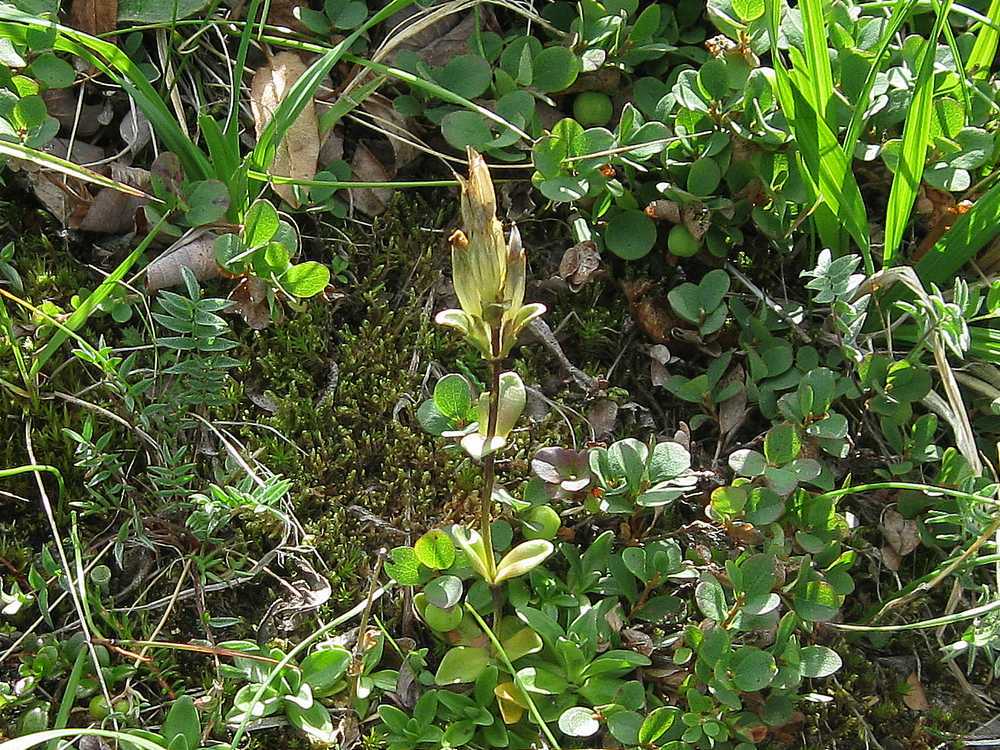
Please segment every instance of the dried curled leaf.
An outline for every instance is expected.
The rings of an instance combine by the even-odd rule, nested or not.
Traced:
[[[315,178],[320,147],[318,124],[313,101],[310,99],[277,146],[275,157],[270,170],[272,174],[302,180]],[[298,55],[290,52],[281,52],[274,56],[269,64],[258,69],[253,78],[251,89],[251,106],[256,132],[259,138],[278,106],[298,79],[306,71],[306,67]],[[292,185],[274,185],[274,189],[291,207],[298,207],[300,202]]]
[[[559,274],[569,285],[573,291],[577,291],[587,283],[600,266],[600,253],[594,241],[586,240],[575,245],[566,250],[560,263]]]

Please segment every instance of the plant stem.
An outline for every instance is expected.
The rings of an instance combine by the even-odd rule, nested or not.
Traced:
[[[495,482],[495,451],[491,450],[484,459],[484,479],[481,499],[480,516],[480,534],[483,540],[487,559],[487,567],[491,580],[496,574],[496,561],[492,543],[491,520],[492,495]],[[492,441],[495,436],[498,418],[499,404],[500,377],[502,368],[500,359],[490,359],[491,379],[489,410],[486,438],[486,444],[488,448],[492,448]]]

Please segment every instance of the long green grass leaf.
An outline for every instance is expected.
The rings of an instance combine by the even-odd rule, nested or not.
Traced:
[[[169,108],[148,81],[145,74],[126,54],[110,43],[71,28],[27,14],[8,5],[0,5],[0,22],[0,36],[28,45],[28,29],[53,29],[56,33],[55,49],[79,57],[95,67],[128,92],[149,120],[157,136],[169,150],[177,154],[189,179],[208,179],[211,175],[211,168],[207,158],[182,130]]]
[[[456,187],[460,185],[459,181],[454,179],[382,181],[352,181],[309,179],[293,178],[265,173],[254,170],[249,170],[249,176],[256,180],[272,182],[276,184],[295,185],[294,186],[344,189],[382,188],[389,189]]]
[[[824,120],[820,118],[810,102],[790,76],[781,59],[778,47],[778,34],[780,23],[780,6],[778,0],[769,0],[769,29],[777,94],[799,151],[798,154],[806,176],[816,194],[834,216],[838,217],[861,251],[868,273],[875,272],[871,257],[868,220],[863,200],[851,167],[851,161],[843,152],[836,136]]]
[[[353,90],[346,92],[339,97],[336,102],[319,116],[319,127],[321,136],[327,133],[347,114],[359,106],[381,86],[386,80],[386,76],[376,76]]]
[[[69,161],[40,150],[28,147],[18,143],[0,140],[0,154],[30,162],[42,168],[64,174],[101,187],[110,188],[129,195],[152,200],[156,199],[140,189],[127,185]]]
[[[246,15],[246,21],[241,32],[236,59],[231,71],[232,83],[232,90],[230,94],[230,107],[224,130],[224,134],[230,148],[239,151],[239,139],[238,116],[242,77],[261,0],[251,0]],[[265,15],[261,20],[261,24],[266,18],[266,8]]]
[[[62,326],[56,330],[34,360],[30,372],[32,376],[36,375],[67,339],[70,332],[76,332],[84,325],[93,312],[114,290],[118,284],[148,248],[158,234],[167,217],[165,213],[138,245],[102,282],[80,305],[69,317]]]
[[[1000,0],[992,0],[987,15],[994,25],[990,26],[985,24],[976,30],[976,38],[967,63],[967,71],[974,80],[981,80],[987,77],[996,57],[1000,35]]]
[[[979,197],[968,211],[958,217],[953,225],[915,266],[915,270],[923,285],[933,283],[943,285],[983,248],[1000,234],[1000,181]]]
[[[4,300],[0,300],[0,324],[9,342],[11,351],[25,387],[30,390],[33,389],[33,381],[30,377],[25,361],[24,356],[14,332],[12,320],[3,301]]]
[[[886,214],[883,267],[892,265],[903,238],[923,174],[930,134],[931,119],[933,114],[934,67],[938,37],[947,18],[947,12],[952,0],[947,0],[939,13],[930,36],[924,43],[919,60],[913,96],[908,109],[904,126],[900,156],[892,183]]]
[[[199,119],[199,126],[210,156],[217,179],[226,184],[230,198],[230,207],[229,212],[233,219],[239,221],[250,203],[247,180],[246,170],[241,161],[238,140],[235,145],[222,131],[217,121],[209,115],[202,115]]]
[[[810,84],[809,98],[815,110],[822,119],[829,123],[829,106],[833,93],[833,80],[828,48],[827,29],[824,13],[824,0],[802,0],[799,5],[802,16],[806,70]]]

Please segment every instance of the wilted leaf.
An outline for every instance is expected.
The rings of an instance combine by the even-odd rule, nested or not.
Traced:
[[[492,14],[487,7],[478,8],[481,21],[477,21],[477,14],[470,12],[462,14],[451,13],[440,17],[436,13],[432,23],[416,23],[411,19],[419,10],[419,6],[413,6],[399,11],[386,22],[386,28],[395,28],[406,29],[406,33],[398,34],[402,38],[395,41],[395,54],[404,51],[411,52],[428,64],[434,66],[442,66],[458,56],[468,52],[471,37],[480,27],[481,22],[486,28],[491,24]]]
[[[295,121],[284,135],[277,147],[274,160],[270,170],[272,174],[303,180],[312,179],[316,174],[320,145],[318,125],[313,101],[311,97]],[[258,137],[269,122],[278,106],[299,77],[305,72],[306,67],[298,55],[290,52],[282,52],[275,55],[268,64],[258,69],[253,78],[251,89],[251,107]],[[274,189],[291,207],[298,207],[300,203],[292,185],[274,185]]]
[[[914,711],[928,711],[930,708],[924,689],[917,673],[913,672],[907,677],[906,682],[907,690],[903,696],[903,700],[906,706]]]
[[[600,253],[594,241],[586,240],[575,245],[566,250],[560,263],[559,270],[560,277],[567,281],[572,291],[578,291],[583,285],[587,283],[600,266]]]
[[[354,178],[359,181],[366,182],[386,182],[392,179],[392,174],[364,142],[358,142],[351,163]],[[362,212],[370,216],[379,215],[385,211],[392,194],[392,189],[352,188],[349,192],[354,206]]]
[[[412,144],[415,137],[410,130],[410,121],[399,112],[386,97],[376,93],[370,96],[362,103],[361,108],[378,118],[380,126],[386,134],[392,147],[395,160],[395,172],[412,162],[420,155],[420,151]]]
[[[905,518],[895,510],[887,509],[883,517],[882,530],[887,542],[900,557],[906,556],[918,547],[920,543],[918,526],[915,520]]]
[[[235,303],[230,310],[239,314],[250,327],[255,330],[262,330],[268,326],[271,321],[271,316],[267,296],[268,287],[264,281],[254,276],[248,276],[243,278],[230,295],[230,299]]]
[[[214,233],[205,232],[180,239],[149,264],[146,271],[146,287],[149,292],[180,285],[183,280],[180,270],[185,267],[189,268],[197,280],[203,281],[220,277],[221,273],[215,260],[214,243],[217,237]]]
[[[597,440],[601,440],[610,435],[614,428],[619,410],[618,404],[610,399],[603,398],[596,401],[590,408],[587,413],[587,419],[594,431]]]
[[[720,404],[718,414],[720,432],[723,436],[727,436],[739,428],[743,423],[747,414],[747,392],[745,388],[739,388],[733,396]],[[734,383],[743,383],[745,376],[742,366],[736,364],[731,367],[719,382],[718,389],[722,392]]]

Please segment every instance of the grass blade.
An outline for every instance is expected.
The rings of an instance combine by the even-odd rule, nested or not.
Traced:
[[[7,311],[5,304],[0,299],[0,325],[9,342],[12,353],[18,370],[27,389],[32,389],[32,380],[29,375],[23,355],[18,342],[14,333],[13,322]]]
[[[892,265],[903,238],[922,177],[926,159],[933,106],[934,82],[934,65],[938,38],[952,0],[946,0],[937,17],[932,33],[924,43],[919,62],[913,96],[908,109],[904,127],[900,157],[892,183],[886,215],[885,238],[883,257],[883,268]]]
[[[923,284],[935,283],[941,285],[948,281],[971,259],[1000,233],[1000,183],[997,183],[981,196],[967,212],[959,216],[953,225],[915,266],[915,271]]]
[[[231,73],[232,87],[229,112],[224,130],[225,138],[231,150],[235,149],[239,153],[239,139],[238,116],[241,85],[243,74],[259,6],[261,0],[251,0],[246,15],[246,21],[241,32],[236,60]]]
[[[0,5],[0,22],[0,35],[30,46],[27,36],[30,28],[54,29],[56,33],[55,50],[72,54],[90,63],[127,91],[150,121],[154,131],[168,149],[176,153],[183,165],[189,179],[207,179],[213,174],[208,159],[181,129],[174,116],[138,66],[123,52],[112,44],[82,32],[22,12],[8,5]]]
[[[833,80],[828,49],[827,30],[823,8],[824,4],[823,0],[803,0],[800,4],[804,37],[806,71],[810,85],[810,100],[818,115],[829,124],[829,103],[833,94]]]
[[[778,97],[797,146],[806,177],[811,181],[814,191],[834,216],[838,217],[861,251],[867,273],[875,272],[871,257],[868,220],[863,200],[851,167],[851,161],[844,153],[835,135],[826,122],[820,118],[810,102],[791,78],[781,60],[777,42],[780,19],[780,6],[777,0],[768,0],[770,7],[769,30]]]
[[[972,51],[967,62],[967,71],[973,80],[980,80],[987,77],[995,59],[1000,38],[1000,0],[992,0],[987,15],[993,25],[983,24],[981,28],[977,29],[976,38]]]
[[[199,125],[215,170],[216,177],[227,185],[230,201],[230,215],[235,220],[240,220],[250,201],[247,189],[246,169],[241,161],[238,142],[234,145],[230,139],[225,136],[217,121],[209,115],[202,115],[199,119]]]
[[[117,181],[74,163],[40,150],[28,147],[18,143],[0,140],[0,154],[28,161],[40,167],[76,178],[86,182],[106,188],[110,188],[126,194],[155,201],[154,197],[139,189]]]
[[[69,317],[61,327],[56,330],[34,360],[30,372],[32,376],[36,375],[67,339],[71,332],[75,332],[84,325],[96,307],[108,297],[157,236],[161,226],[166,222],[167,214],[163,215],[139,244],[118,266],[80,305]]]
[[[345,116],[354,109],[359,106],[381,86],[386,80],[386,76],[376,76],[353,91],[345,91],[332,106],[319,116],[319,126],[321,137],[327,133]]]

